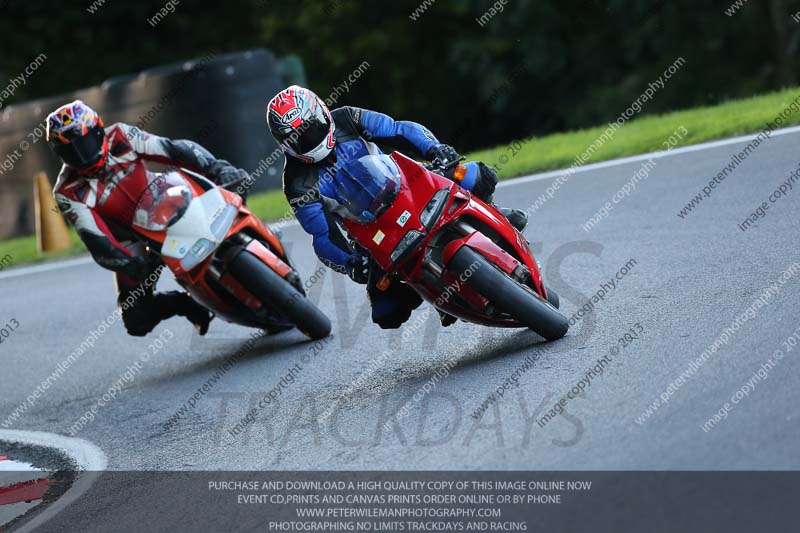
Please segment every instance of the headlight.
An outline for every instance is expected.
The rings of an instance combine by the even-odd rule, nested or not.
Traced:
[[[190,270],[202,261],[207,258],[210,253],[212,253],[215,248],[215,244],[207,239],[198,239],[186,256],[180,262],[182,268],[186,271]]]
[[[450,191],[449,189],[444,189],[437,191],[420,214],[419,218],[421,222],[426,229],[430,230],[432,226],[438,219],[449,197]]]
[[[416,230],[409,230],[391,254],[390,258],[393,263],[396,263],[407,256],[407,255],[413,251],[424,238],[425,234]]]
[[[224,240],[239,210],[234,205],[227,205],[213,221],[212,221],[210,229],[215,238],[219,242]]]

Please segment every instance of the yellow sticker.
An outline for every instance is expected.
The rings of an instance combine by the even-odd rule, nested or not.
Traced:
[[[176,248],[177,248],[179,243],[177,239],[173,238],[169,238],[163,247],[163,251],[170,253],[174,252]]]
[[[373,240],[376,244],[380,245],[384,238],[385,238],[385,234],[380,230],[379,229],[375,235],[374,234]]]

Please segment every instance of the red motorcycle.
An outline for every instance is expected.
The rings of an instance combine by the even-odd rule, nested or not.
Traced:
[[[155,175],[137,201],[132,228],[147,245],[148,251],[159,256],[161,260],[174,274],[178,283],[190,293],[192,298],[228,322],[264,329],[271,333],[296,327],[313,340],[329,336],[332,327],[329,318],[306,298],[301,278],[292,265],[279,236],[249,210],[239,195],[219,187],[201,175],[181,169]]]
[[[380,289],[397,280],[407,283],[439,310],[469,322],[498,327],[528,327],[546,339],[553,340],[563,337],[568,329],[568,320],[557,311],[559,303],[555,291],[546,289],[528,242],[495,207],[480,200],[454,182],[433,171],[452,171],[456,181],[477,168],[459,164],[451,169],[426,167],[395,151],[390,155],[370,155],[344,163],[340,172],[343,179],[337,179],[330,186],[344,216],[344,226],[352,237],[387,274],[377,285]]]

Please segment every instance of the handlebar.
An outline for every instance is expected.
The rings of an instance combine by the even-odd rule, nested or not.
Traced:
[[[466,160],[466,157],[462,156],[457,159],[451,161],[447,161],[443,162],[438,159],[433,160],[429,164],[423,165],[427,170],[438,173],[443,174],[450,170],[454,168],[462,161]]]

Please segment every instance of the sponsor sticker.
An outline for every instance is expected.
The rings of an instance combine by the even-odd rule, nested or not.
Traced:
[[[385,236],[385,234],[380,230],[378,230],[374,236],[372,240],[377,244],[380,245],[383,240],[384,240]]]
[[[404,227],[407,223],[411,217],[411,213],[407,210],[405,210],[400,216],[397,220],[397,224],[401,227]]]
[[[175,237],[169,237],[162,247],[162,251],[166,253],[174,253],[179,246],[180,242]],[[181,253],[183,252],[178,252]]]
[[[300,109],[295,107],[291,109],[285,114],[283,118],[283,122],[287,124],[291,124],[291,123],[298,118],[301,112]]]

